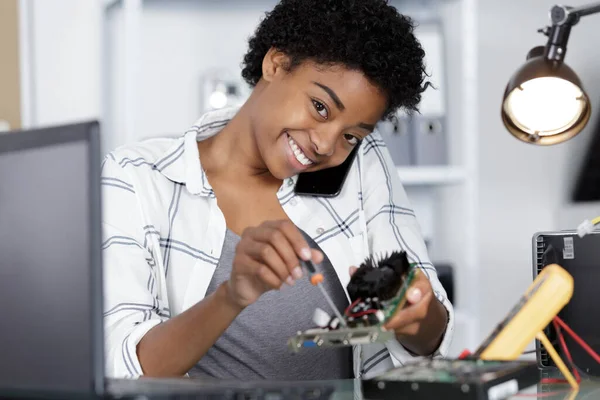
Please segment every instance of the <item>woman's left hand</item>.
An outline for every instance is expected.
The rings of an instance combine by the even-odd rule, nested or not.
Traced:
[[[397,339],[402,345],[414,354],[424,356],[430,355],[437,350],[445,333],[448,320],[447,310],[435,297],[429,280],[423,271],[420,269],[407,293],[407,302],[404,307],[395,312],[384,325],[386,329],[395,331]],[[356,267],[351,267],[350,274],[354,273]]]

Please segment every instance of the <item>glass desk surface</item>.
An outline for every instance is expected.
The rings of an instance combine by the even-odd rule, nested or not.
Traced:
[[[142,378],[140,379],[109,379],[106,386],[108,393],[102,398],[109,399],[134,399],[138,400],[165,399],[193,399],[200,398],[212,400],[222,399],[241,400],[266,400],[303,399],[310,400],[331,399],[374,400],[362,394],[362,382],[356,379],[342,380],[307,381],[290,381],[286,382],[276,381],[223,381],[191,379],[162,379]],[[577,393],[573,393],[567,384],[540,384],[534,385],[509,398],[510,400],[543,398],[553,400],[593,400],[600,399],[600,377],[591,379],[584,379]],[[35,395],[23,396],[21,392],[20,398],[58,398],[62,399],[77,398],[98,398],[95,396],[91,397],[66,395],[57,397],[55,393],[39,393]],[[409,400],[417,397],[409,395],[403,396],[387,396],[384,400],[397,398],[404,400]],[[12,395],[4,398],[14,398]]]
[[[288,382],[266,381],[256,382],[200,381],[196,379],[190,379],[183,382],[179,379],[157,380],[149,379],[139,380],[110,380],[108,387],[112,394],[111,398],[162,399],[176,398],[181,399],[195,398],[260,400],[305,399],[309,400],[328,399],[336,400],[341,399],[369,400],[371,399],[362,395],[362,382],[356,379],[320,381],[292,381]],[[600,399],[600,377],[592,380],[583,380],[578,393],[573,393],[567,384],[538,384],[530,387],[509,398],[510,400],[543,398],[553,400],[562,400],[583,399],[587,400]],[[210,395],[194,392],[194,389],[209,389]],[[404,400],[410,400],[411,396],[392,397],[386,399],[400,398]],[[182,385],[189,388],[191,392],[181,393]],[[131,397],[131,393],[137,393],[137,396]],[[244,394],[239,391],[242,387]]]

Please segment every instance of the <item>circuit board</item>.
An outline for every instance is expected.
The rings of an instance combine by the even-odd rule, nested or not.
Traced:
[[[409,264],[405,253],[394,253],[376,263],[372,259],[366,260],[357,273],[349,285],[349,293],[352,301],[342,316],[344,322],[335,317],[331,318],[324,326],[320,326],[298,333],[288,340],[288,346],[294,353],[306,348],[336,347],[385,342],[394,338],[394,332],[385,329],[384,325],[391,316],[406,304],[406,293],[419,272],[418,268],[413,264]],[[385,272],[382,268],[391,262],[394,273],[388,271],[387,281],[382,284],[376,281],[386,277],[382,275],[377,277],[376,273]],[[365,298],[359,297],[369,295],[374,296]],[[375,297],[379,293],[383,298]],[[380,267],[381,271],[375,271]]]
[[[437,399],[484,400],[496,400],[509,397],[521,390],[536,384],[540,378],[536,363],[532,361],[503,361],[469,360],[425,359],[407,363],[400,367],[394,368],[375,378],[364,380],[362,384],[363,395],[367,398],[377,399],[386,398],[407,398],[421,400]]]

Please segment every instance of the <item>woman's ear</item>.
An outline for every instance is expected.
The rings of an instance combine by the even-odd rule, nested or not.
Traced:
[[[289,65],[289,57],[284,53],[275,49],[276,48],[270,48],[263,59],[262,70],[262,77],[265,81],[270,82],[277,77],[287,72]]]

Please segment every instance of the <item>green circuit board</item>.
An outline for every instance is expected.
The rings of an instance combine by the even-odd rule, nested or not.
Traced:
[[[298,352],[304,348],[339,347],[373,343],[383,343],[393,339],[395,335],[393,331],[389,331],[384,328],[385,322],[395,314],[397,310],[403,307],[406,303],[406,295],[408,290],[419,272],[419,268],[412,264],[404,279],[403,283],[395,296],[386,301],[382,301],[384,320],[376,324],[371,325],[359,321],[355,322],[355,326],[345,328],[341,327],[337,329],[321,328],[310,329],[303,332],[299,332],[288,340],[288,346],[292,352]]]

